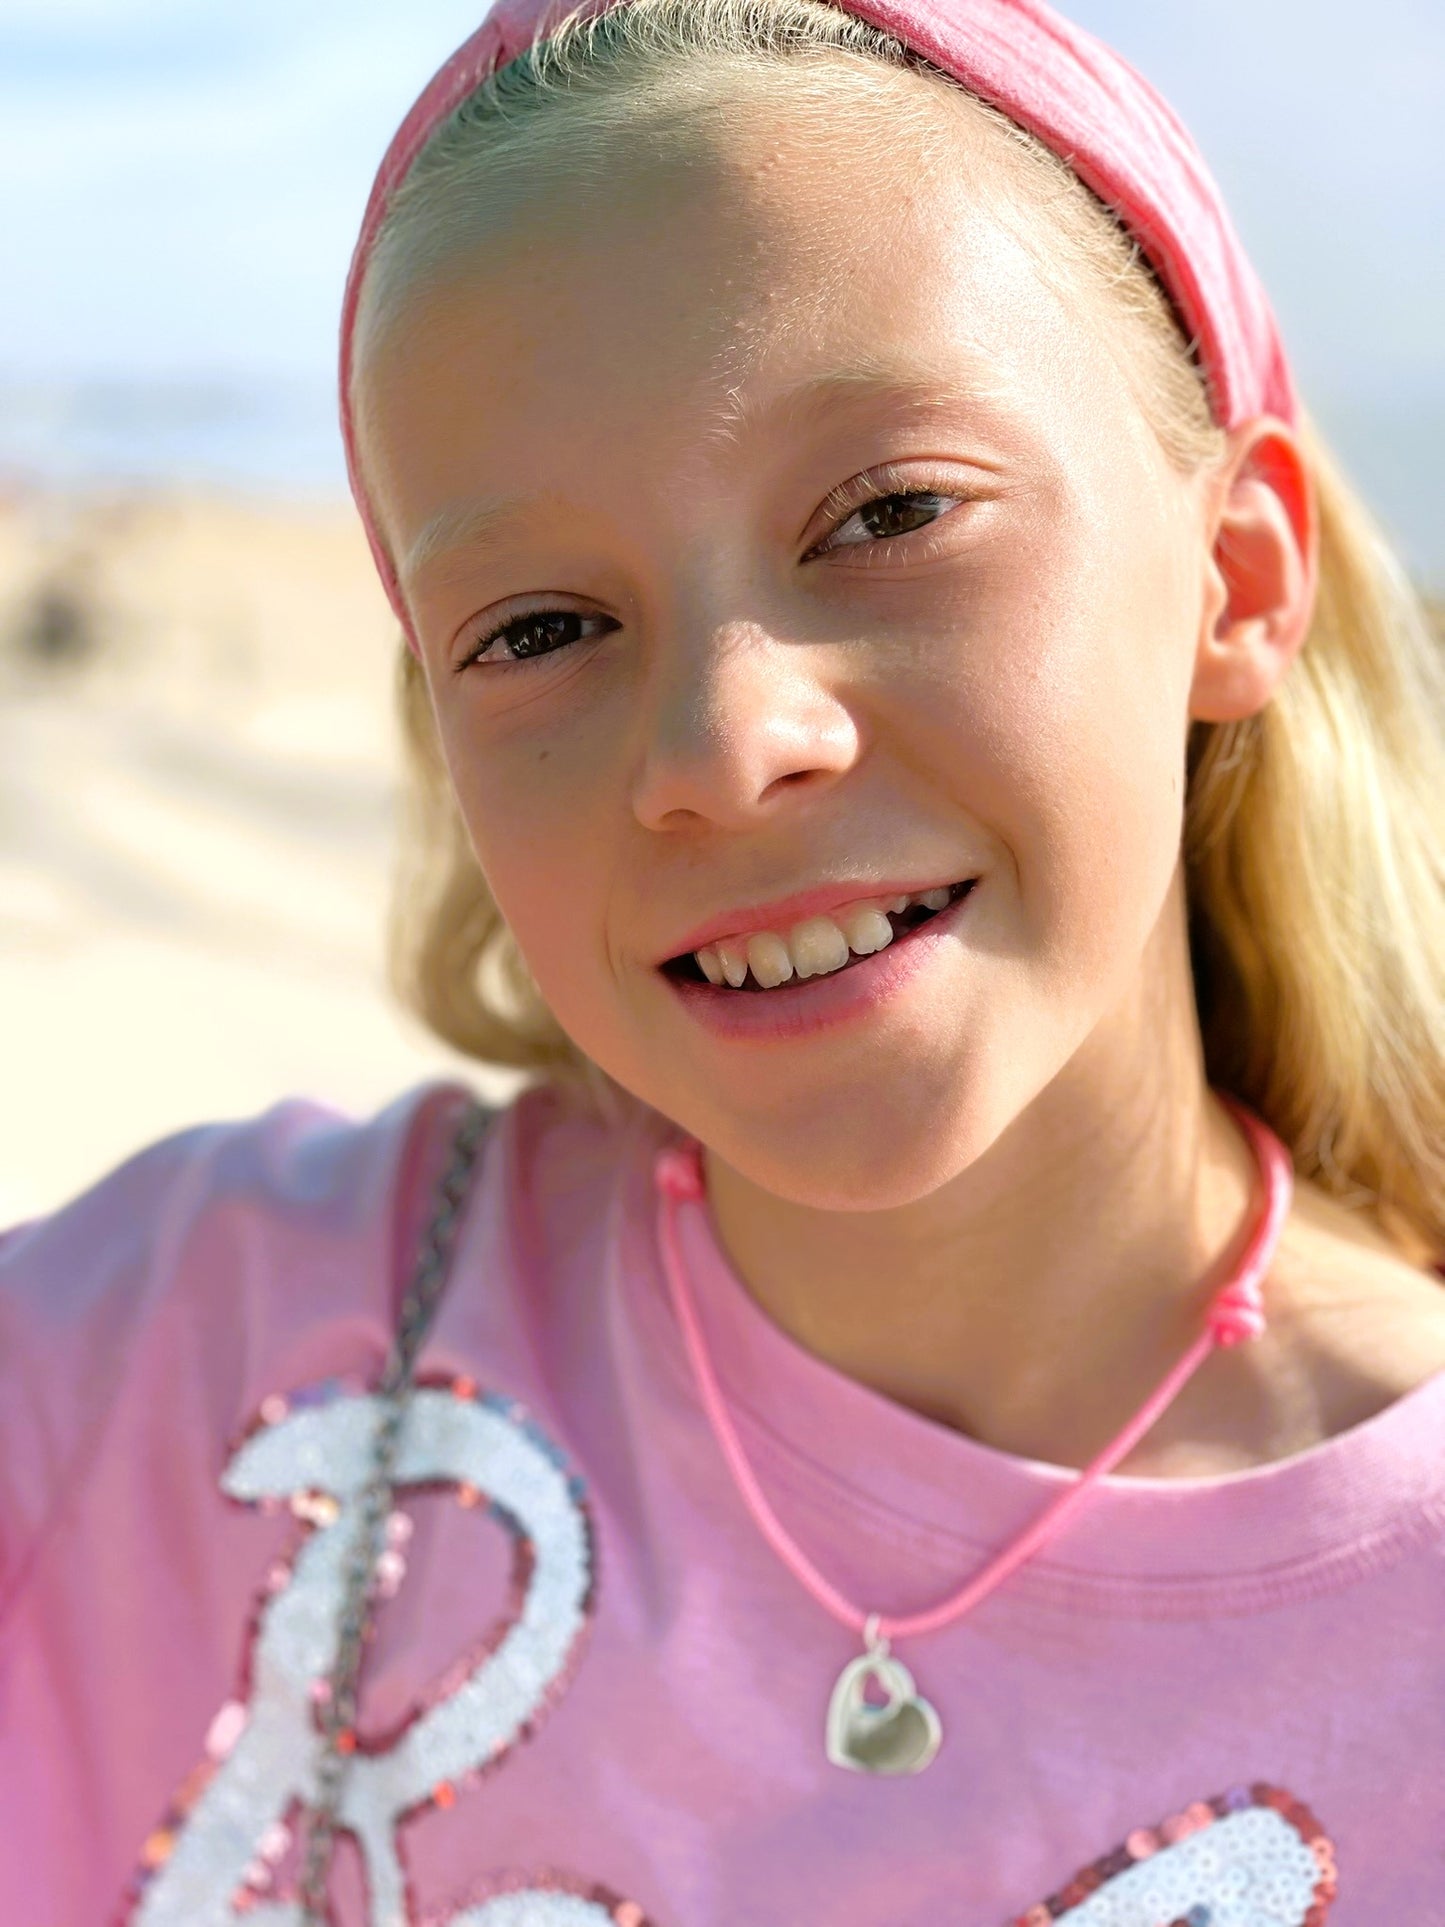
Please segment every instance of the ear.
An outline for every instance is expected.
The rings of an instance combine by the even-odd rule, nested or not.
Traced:
[[[1209,498],[1209,557],[1189,713],[1194,720],[1228,721],[1256,713],[1267,705],[1306,637],[1313,608],[1317,571],[1317,510],[1310,474],[1296,433],[1279,419],[1265,416],[1231,430],[1228,456],[1215,475]]]

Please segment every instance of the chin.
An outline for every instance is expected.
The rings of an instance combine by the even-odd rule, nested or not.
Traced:
[[[795,1106],[786,1117],[752,1118],[747,1123],[714,1115],[686,1124],[710,1150],[750,1183],[789,1203],[822,1212],[869,1212],[902,1208],[918,1202],[964,1172],[990,1149],[1009,1119],[995,1123],[979,1093],[965,1089],[890,1105],[880,1104],[876,1090],[855,1104],[844,1101]]]

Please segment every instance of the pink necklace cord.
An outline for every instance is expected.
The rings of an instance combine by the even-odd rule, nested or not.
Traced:
[[[730,1473],[761,1535],[800,1584],[828,1614],[872,1643],[940,1630],[979,1603],[1060,1530],[1084,1499],[1147,1432],[1216,1347],[1227,1348],[1260,1335],[1266,1327],[1261,1288],[1291,1206],[1294,1169],[1287,1149],[1264,1123],[1226,1092],[1215,1092],[1243,1128],[1260,1167],[1263,1195],[1251,1233],[1235,1268],[1209,1304],[1204,1331],[1117,1434],[1079,1474],[1021,1533],[958,1591],[929,1609],[894,1618],[863,1611],[831,1585],[786,1532],[756,1480],[728,1411],[701,1330],[678,1239],[677,1206],[704,1203],[706,1192],[700,1146],[695,1139],[659,1152],[654,1166],[659,1198],[658,1236],[670,1295],[703,1406]]]

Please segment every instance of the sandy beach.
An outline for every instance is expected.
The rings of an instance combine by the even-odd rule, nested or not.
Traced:
[[[363,1116],[415,1082],[459,1071],[483,1091],[505,1092],[512,1084],[454,1056],[399,1011],[384,984],[383,947],[398,761],[390,701],[396,626],[376,583],[355,514],[347,503],[289,504],[217,494],[157,493],[84,497],[14,491],[0,503],[0,1055],[0,1225],[49,1210],[145,1143],[194,1121],[247,1115],[289,1095],[305,1095]]]

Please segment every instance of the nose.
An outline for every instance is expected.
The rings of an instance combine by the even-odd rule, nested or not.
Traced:
[[[668,650],[652,676],[633,795],[635,816],[647,829],[670,830],[705,824],[737,830],[759,826],[796,801],[823,792],[857,761],[861,745],[856,723],[840,693],[823,678],[818,646],[777,639],[756,623],[718,625],[686,646]]]

